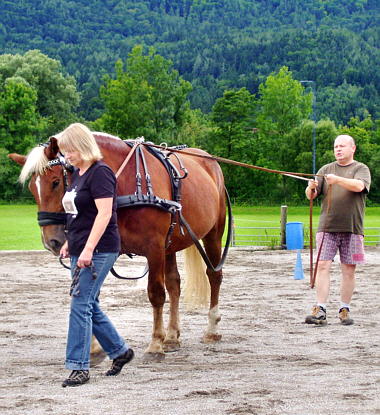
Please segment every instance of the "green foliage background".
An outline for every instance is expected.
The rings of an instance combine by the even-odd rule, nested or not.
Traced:
[[[124,60],[136,44],[154,46],[159,54],[172,61],[182,77],[192,83],[193,90],[190,96],[192,106],[208,113],[225,89],[246,87],[253,94],[271,72],[276,71],[282,66],[287,66],[298,80],[311,79],[316,82],[318,95],[317,111],[321,118],[327,117],[338,123],[347,121],[353,116],[363,117],[367,111],[378,118],[379,104],[379,42],[380,8],[378,0],[174,0],[84,0],[72,1],[50,0],[4,0],[0,17],[0,49],[5,53],[21,53],[37,48],[50,57],[59,60],[70,75],[75,77],[83,97],[80,107],[82,115],[89,120],[96,120],[101,114],[102,106],[98,94],[103,75],[111,73],[117,60]]]
[[[332,160],[332,141],[338,133],[348,133],[354,137],[358,146],[356,158],[370,166],[374,178],[369,203],[380,203],[380,178],[377,170],[380,160],[380,74],[378,70],[380,62],[380,4],[378,0],[160,0],[131,1],[127,0],[4,0],[1,5],[0,26],[0,120],[0,200],[16,200],[28,194],[16,184],[19,168],[7,159],[8,152],[26,153],[32,146],[74,121],[83,121],[94,129],[103,130],[129,139],[143,134],[147,140],[172,144],[184,143],[206,149],[214,154],[248,163],[281,170],[311,172],[312,158],[312,135],[316,136],[316,168]],[[304,182],[230,166],[223,166],[228,187],[234,201],[241,203],[303,203]],[[302,79],[314,82],[301,84]]]

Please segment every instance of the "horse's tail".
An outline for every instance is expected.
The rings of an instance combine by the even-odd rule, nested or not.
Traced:
[[[184,301],[188,310],[195,309],[208,306],[210,299],[210,286],[206,271],[206,266],[196,246],[194,244],[184,250],[184,264],[186,277],[183,291],[184,297]]]

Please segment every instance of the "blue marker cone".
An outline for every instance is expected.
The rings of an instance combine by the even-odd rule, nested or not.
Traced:
[[[297,250],[297,258],[295,267],[294,272],[294,279],[296,280],[300,280],[304,279],[303,267],[302,264],[301,255],[301,251],[299,250]]]

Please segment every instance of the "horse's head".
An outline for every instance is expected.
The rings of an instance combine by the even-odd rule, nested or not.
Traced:
[[[10,159],[23,166],[19,179],[21,183],[25,183],[30,176],[29,188],[38,206],[38,222],[41,228],[41,234],[43,245],[54,254],[58,255],[61,247],[65,241],[64,224],[64,219],[65,215],[61,201],[67,185],[70,174],[69,168],[66,163],[63,157],[59,157],[59,151],[56,138],[52,136],[47,143],[41,146],[36,147],[26,156],[13,153],[8,155]]]

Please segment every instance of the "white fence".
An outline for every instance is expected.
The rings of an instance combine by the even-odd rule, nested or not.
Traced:
[[[248,220],[241,220],[245,223],[252,223],[252,226],[239,226],[239,220],[234,220],[233,233],[231,242],[231,246],[265,246],[273,248],[286,248],[286,234],[287,212],[287,206],[281,206],[281,216],[280,221],[261,221],[246,219]],[[380,227],[365,227],[365,237],[364,242],[365,246],[380,246]],[[310,234],[310,229],[309,224],[303,223],[304,239],[304,246],[309,248]],[[313,244],[315,247],[315,233],[317,229],[317,223],[313,229]]]

